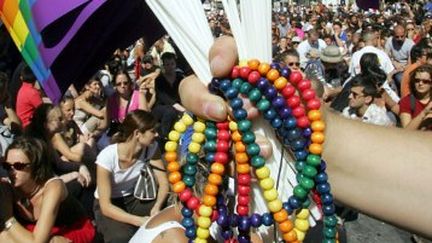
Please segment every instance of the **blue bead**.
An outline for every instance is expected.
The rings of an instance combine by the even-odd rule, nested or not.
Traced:
[[[294,154],[296,159],[299,160],[306,160],[307,157],[309,153],[305,150],[301,150],[299,151],[295,151]]]
[[[191,217],[193,215],[193,211],[190,209],[186,207],[183,207],[181,210],[181,212],[184,218],[185,217]]]
[[[283,122],[282,120],[278,118],[274,118],[271,122],[271,126],[276,129],[280,128],[281,127],[282,127]]]
[[[321,159],[320,168],[321,171],[325,171],[327,166],[325,161]]]
[[[292,195],[293,196],[289,197],[288,201],[289,205],[292,209],[296,209],[300,207],[301,205],[301,201],[296,197]]]
[[[287,214],[291,214],[293,210],[288,202],[289,201],[283,203],[283,208],[289,213]]]
[[[258,82],[257,83],[257,87],[262,90],[264,90],[270,86],[270,85],[267,79],[263,78],[260,78]]]
[[[288,107],[285,106],[280,108],[278,114],[279,112],[279,114],[282,119],[286,119],[290,117],[292,113],[292,110]]]
[[[217,224],[221,226],[222,227],[228,227],[230,224],[229,216],[225,214],[219,214],[217,221]]]
[[[223,214],[227,214],[228,210],[226,206],[224,204],[225,202],[224,201],[220,202],[221,201],[218,196],[217,200],[218,210],[219,215]]]
[[[321,196],[321,200],[324,205],[329,205],[333,203],[333,196],[331,194],[327,193],[326,194],[322,194]]]
[[[242,120],[247,118],[247,111],[244,109],[235,109],[233,113],[235,119],[238,120]]]
[[[289,78],[291,72],[289,68],[285,67],[284,66],[281,70],[281,75],[286,78]]]
[[[285,100],[284,98],[280,96],[275,96],[277,97],[273,98],[272,103],[273,107],[278,108],[279,108],[285,105]]]
[[[226,98],[231,99],[236,98],[238,95],[238,90],[235,88],[232,87],[230,88],[226,91],[225,90],[225,94]]]
[[[243,100],[242,102],[241,98],[235,97],[237,98],[234,98],[229,101],[231,108],[235,110],[235,109],[239,109],[243,107]]]
[[[326,182],[324,183],[323,183],[316,185],[316,187],[317,191],[321,194],[329,193],[330,191],[330,184]]]
[[[248,132],[244,132],[242,136],[242,141],[246,144],[250,144],[255,142],[256,137],[254,133],[250,131],[246,131]]]
[[[288,135],[287,138],[291,141],[292,141],[301,137],[302,133],[302,132],[299,128],[295,128],[293,129],[292,129],[288,131]]]
[[[232,86],[230,80],[226,79],[225,79],[221,81],[219,87],[221,90],[225,92],[227,90]]]
[[[214,153],[207,153],[205,157],[205,161],[208,163],[210,163],[214,162]]]
[[[270,100],[274,99],[277,95],[278,93],[276,89],[277,88],[275,88],[272,86],[271,86],[266,89],[265,90],[264,94],[266,98]]]
[[[239,230],[244,231],[248,231],[250,227],[250,224],[249,217],[245,216],[244,217],[240,217],[238,225]]]
[[[238,225],[239,216],[236,214],[232,214],[230,218],[230,223],[231,227],[237,227]]]
[[[252,214],[250,218],[250,222],[251,226],[255,227],[256,228],[260,226],[261,226],[262,222],[262,218],[260,214],[255,213],[253,214]]]
[[[274,62],[270,64],[271,69],[275,69],[279,71],[280,69],[281,68],[279,63],[275,62]]]
[[[228,240],[233,237],[233,231],[230,229],[226,229],[224,230],[223,230],[221,234],[224,239],[227,240]]]
[[[194,220],[190,217],[185,218],[187,217],[183,218],[182,222],[180,223],[186,228],[190,228],[188,227],[194,226]]]
[[[237,88],[235,89],[240,89],[241,85],[245,82],[241,79],[239,78],[237,78],[233,80],[232,83],[232,87]]]
[[[327,182],[328,178],[327,174],[325,172],[322,172],[318,173],[315,177],[315,181],[319,184],[321,184]]]
[[[246,82],[245,82],[241,85],[240,89],[240,93],[245,94],[249,93],[253,87],[250,83]]]
[[[284,122],[284,127],[288,129],[292,129],[296,127],[297,123],[296,119],[293,117],[289,117],[291,118],[287,118]]]
[[[335,207],[334,204],[330,204],[332,205],[324,205],[322,206],[322,210],[325,216],[330,216],[334,215],[335,211]]]
[[[185,233],[186,237],[188,237],[190,239],[195,239],[196,235],[196,229],[193,225],[193,227],[189,227],[185,229]]]
[[[311,128],[308,127],[304,129],[303,132],[303,136],[307,137],[311,136],[312,132]]]
[[[274,222],[273,219],[272,215],[269,213],[264,213],[262,216],[262,224],[266,226],[271,226],[273,223]]]
[[[290,145],[293,151],[294,149],[295,151],[304,149],[305,146],[307,142],[304,138],[300,137],[301,138],[296,139],[290,143]]]
[[[274,119],[277,115],[277,113],[275,109],[272,108],[267,110],[263,113],[263,115],[266,120],[270,120]]]

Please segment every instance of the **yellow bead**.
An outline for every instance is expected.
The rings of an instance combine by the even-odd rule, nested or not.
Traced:
[[[296,218],[299,219],[308,219],[308,218],[310,215],[310,213],[308,209],[301,209],[301,211],[297,213]]]
[[[205,217],[209,217],[211,216],[213,211],[212,212],[212,208],[205,205],[201,205],[199,209],[199,213],[200,215]]]
[[[269,178],[266,178],[262,180],[260,180],[260,184],[261,188],[265,190],[269,190],[273,188],[274,186],[274,181],[273,179],[268,177]]]
[[[168,135],[169,140],[174,141],[178,141],[180,138],[180,133],[174,130],[172,130]]]
[[[323,149],[321,144],[313,143],[311,144],[310,144],[309,148],[309,152],[313,154],[320,155],[322,153]]]
[[[255,171],[257,177],[262,180],[263,179],[268,178],[270,175],[270,169],[266,166],[264,166],[260,168]]]
[[[182,122],[177,122],[174,124],[174,128],[177,132],[181,133],[184,133],[186,129],[186,125]]]
[[[324,142],[325,137],[323,133],[321,132],[313,132],[311,135],[311,141],[314,143],[318,143],[320,144]]]
[[[310,110],[308,113],[308,118],[312,121],[316,121],[321,119],[321,115],[320,110]]]
[[[194,123],[193,127],[195,132],[202,133],[204,132],[205,128],[206,128],[205,123],[201,122],[202,121],[198,121]]]
[[[274,213],[279,212],[282,208],[282,201],[279,199],[275,199],[277,200],[274,200],[268,203],[268,207],[271,212]]]
[[[239,67],[247,67],[248,65],[248,60],[240,60],[239,63]]]
[[[315,121],[313,121],[311,125],[311,129],[315,132],[323,132],[325,128],[325,125],[323,121],[319,120]]]
[[[296,231],[297,236],[297,240],[300,242],[302,242],[304,240],[305,236],[305,232],[303,232],[295,228],[294,229],[295,233]]]
[[[207,239],[210,235],[210,234],[209,230],[201,227],[198,227],[197,232],[196,231],[198,238],[204,239]]]
[[[270,69],[266,75],[266,77],[270,82],[274,82],[274,81],[279,78],[279,72],[275,69],[271,69],[271,71]]]
[[[253,70],[257,70],[259,66],[260,63],[259,60],[255,59],[252,59],[247,62],[247,63],[250,69]]]
[[[229,124],[229,128],[231,131],[235,131],[238,130],[238,127],[236,122],[232,121],[230,121]]]
[[[189,126],[193,124],[193,120],[191,116],[186,113],[184,113],[181,119],[182,122],[187,126]]]
[[[188,147],[189,151],[192,153],[198,153],[200,151],[201,147],[201,145],[195,142],[191,142]]]
[[[265,200],[269,202],[274,200],[278,198],[278,193],[276,189],[274,188],[273,188],[269,190],[265,190],[263,194],[264,194],[264,196]]]
[[[177,143],[172,141],[168,141],[167,143],[166,141],[165,147],[165,151],[170,152],[175,152],[177,149]]]
[[[295,222],[295,228],[303,232],[306,232],[309,228],[309,224],[308,220],[304,219],[296,219]]]
[[[205,228],[209,228],[211,224],[211,221],[209,217],[205,217],[202,216],[198,217],[197,223],[199,227]]]
[[[209,242],[205,239],[199,238],[197,238],[193,241],[196,243],[206,243]]]
[[[198,143],[202,143],[204,141],[205,137],[206,136],[202,133],[193,133],[192,137],[192,141]]]
[[[287,80],[285,77],[279,77],[279,78],[275,80],[273,85],[274,85],[275,88],[279,90],[283,89],[286,85],[288,81]]]

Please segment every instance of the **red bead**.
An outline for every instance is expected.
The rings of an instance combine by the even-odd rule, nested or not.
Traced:
[[[196,210],[200,204],[200,202],[198,198],[196,197],[191,197],[186,203],[186,204],[189,209]]]
[[[220,140],[229,141],[230,139],[230,135],[228,131],[226,130],[220,130],[217,134],[217,139]]]
[[[255,84],[260,80],[261,76],[261,74],[257,71],[254,71],[250,72],[248,77],[247,78],[247,79],[249,83],[254,85]]]
[[[229,149],[229,144],[228,142],[224,140],[221,140],[217,142],[216,148],[217,152],[227,152]]]
[[[249,211],[249,207],[247,206],[237,205],[236,210],[237,208],[237,212],[240,216],[244,216],[248,215]]]
[[[299,96],[295,95],[287,99],[287,104],[290,108],[294,109],[295,107],[299,106],[301,101]]]
[[[242,79],[247,79],[251,70],[249,67],[245,66],[246,67],[241,67],[240,70],[240,77],[244,78]]]
[[[311,100],[312,99],[316,97],[315,91],[311,89],[306,89],[302,92],[302,96],[305,101]]]
[[[217,162],[218,162],[222,164],[226,164],[228,161],[228,157],[227,153],[221,152],[216,152],[214,156],[214,161]]]
[[[311,82],[308,80],[304,80],[300,81],[297,85],[297,88],[301,91],[303,91],[307,89],[311,88]]]
[[[293,73],[292,71],[289,77],[290,82],[294,84],[296,84],[300,82],[303,78],[301,73],[297,71],[293,71]]]
[[[297,118],[304,116],[305,116],[305,108],[304,110],[303,106],[300,106],[300,105],[292,109],[292,114]]]
[[[229,128],[229,122],[218,122],[220,123],[216,123],[216,127],[221,130],[228,130]]]
[[[186,202],[187,201],[192,197],[192,193],[190,189],[188,188],[185,189],[185,190],[180,193],[179,192],[179,197],[182,202]]]
[[[238,66],[237,66],[233,67],[233,68],[230,75],[232,79],[238,78],[240,75],[240,71]]]
[[[250,186],[251,178],[250,174],[239,174],[238,177],[238,181],[239,185],[245,185]]]
[[[247,206],[249,204],[250,200],[249,196],[245,195],[239,195],[237,199],[238,201],[238,205]]]
[[[249,185],[245,186],[247,185],[238,185],[238,193],[241,195],[249,195],[251,191],[251,189]]]
[[[291,85],[286,85],[282,90],[281,92],[282,94],[285,98],[290,98],[293,94],[294,96],[295,91],[295,87]]]
[[[219,214],[217,210],[213,210],[212,213],[211,217],[211,221],[213,222],[217,220],[219,216]]]
[[[306,128],[310,126],[310,122],[307,116],[303,115],[305,116],[302,116],[298,118],[297,119],[297,125],[301,128]]]
[[[321,104],[319,99],[315,98],[314,99],[308,100],[307,103],[307,108],[310,110],[317,110],[319,109]]]

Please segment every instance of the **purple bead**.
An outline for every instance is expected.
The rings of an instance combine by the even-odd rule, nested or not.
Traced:
[[[223,196],[219,195],[218,197],[217,195],[217,200],[218,210],[222,209],[225,210],[226,213],[227,207],[225,204],[225,198]],[[219,212],[220,214],[220,211]]]
[[[261,223],[262,219],[261,221],[261,215],[260,215],[256,213],[254,214],[252,214],[250,218],[250,223],[253,227],[257,228],[257,227],[261,226],[262,222]]]
[[[326,167],[326,162],[322,160],[321,159],[320,167],[320,171],[325,171],[327,166]]]
[[[279,115],[280,115],[282,119],[286,119],[290,117],[292,113],[292,110],[290,108],[285,106],[285,107],[280,108],[279,111]]]
[[[262,216],[262,224],[266,226],[271,226],[273,223],[273,218],[271,214],[269,213],[264,213]]]
[[[274,62],[270,64],[270,67],[273,69],[275,69],[279,71],[280,69],[281,68],[279,63]]]
[[[238,242],[241,243],[248,243],[252,242],[250,240],[250,236],[246,235],[242,235],[244,234],[238,236]]]
[[[307,137],[311,136],[312,131],[311,128],[308,127],[304,129],[303,132],[303,136]]]
[[[276,96],[272,101],[272,103],[273,107],[278,108],[279,108],[285,105],[285,100],[284,98],[280,96]]]
[[[278,93],[276,89],[277,88],[275,88],[272,86],[271,86],[266,89],[265,90],[264,94],[266,98],[270,100],[274,99],[277,95]]]
[[[219,216],[217,220],[217,224],[221,226],[222,227],[228,227],[229,225],[229,216],[225,214],[219,214]]]
[[[289,79],[290,74],[291,72],[289,68],[285,67],[284,66],[281,70],[281,75],[286,78]]]
[[[269,83],[267,79],[263,78],[259,78],[261,79],[257,82],[257,87],[262,90],[264,90],[269,87]]]
[[[324,205],[331,205],[333,202],[333,196],[331,194],[327,193],[326,194],[322,194],[321,196],[321,200]]]
[[[250,224],[249,217],[245,216],[246,217],[240,217],[238,224],[238,226],[239,230],[244,231],[248,231],[250,227]]]
[[[237,227],[238,225],[239,216],[236,214],[232,214],[230,217],[230,225],[233,227]]]
[[[233,231],[230,229],[225,229],[227,230],[223,230],[221,234],[224,239],[227,240],[228,240],[233,237]]]

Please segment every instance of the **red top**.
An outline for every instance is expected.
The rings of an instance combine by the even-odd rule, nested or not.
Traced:
[[[34,112],[38,106],[42,104],[42,99],[39,90],[34,87],[34,84],[30,83],[23,82],[21,87],[18,92],[17,96],[16,107],[17,115],[20,119],[25,128],[31,121]]]

